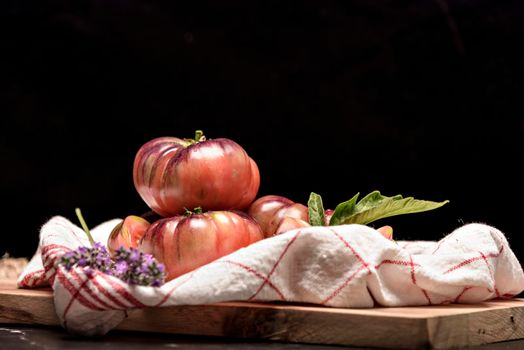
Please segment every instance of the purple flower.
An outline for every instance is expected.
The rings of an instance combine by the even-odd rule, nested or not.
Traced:
[[[139,262],[141,259],[143,254],[138,251],[139,250],[133,249],[132,249],[130,253],[130,255],[129,259],[133,262]]]
[[[128,263],[125,261],[120,261],[116,263],[115,264],[114,269],[115,275],[119,276],[124,274],[127,273],[127,272],[129,268]]]
[[[117,277],[130,284],[158,286],[163,285],[165,278],[165,269],[163,264],[158,263],[154,257],[149,254],[145,254],[134,248],[127,249],[121,246],[116,252],[112,260],[111,257],[105,246],[97,242],[91,248],[82,246],[73,251],[67,253],[62,256],[60,263],[69,271],[74,265],[84,267],[86,275],[92,276],[95,270]]]
[[[142,265],[141,263],[140,269],[140,273],[145,274],[147,274],[149,271],[149,265],[147,263],[143,263]]]

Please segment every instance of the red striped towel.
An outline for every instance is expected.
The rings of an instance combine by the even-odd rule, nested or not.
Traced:
[[[56,312],[64,327],[73,333],[88,335],[105,334],[125,318],[125,309],[190,304],[207,304],[233,300],[306,302],[330,307],[363,308],[377,306],[399,306],[436,305],[448,303],[474,303],[496,298],[511,298],[524,291],[524,273],[504,234],[495,228],[484,224],[468,224],[458,228],[439,241],[389,241],[371,227],[360,225],[348,225],[325,227],[310,227],[293,230],[258,242],[175,279],[158,288],[129,285],[115,277],[98,272],[87,276],[83,268],[76,267],[68,271],[58,264],[59,258],[68,251],[89,243],[83,230],[60,215],[52,218],[41,228],[39,248],[17,281],[20,288],[28,288],[49,285],[53,288]],[[95,240],[105,243],[111,230],[120,220],[115,218],[92,229]]]

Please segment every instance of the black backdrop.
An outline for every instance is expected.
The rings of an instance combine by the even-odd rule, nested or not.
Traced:
[[[39,227],[55,214],[75,220],[74,207],[80,207],[91,227],[110,218],[146,212],[147,208],[134,190],[131,171],[134,154],[143,143],[156,136],[191,137],[196,129],[203,129],[208,138],[228,137],[240,143],[257,162],[262,176],[259,194],[280,194],[305,204],[311,190],[321,194],[329,208],[359,192],[363,195],[378,188],[385,195],[399,194],[437,201],[449,199],[450,204],[431,212],[395,217],[382,222],[394,226],[396,239],[438,239],[466,222],[484,222],[502,230],[522,262],[522,194],[524,58],[522,51],[524,28],[524,7],[521,1],[382,1],[257,2],[239,1],[195,2],[123,0],[28,1],[4,1],[0,20],[2,117],[0,185],[4,209],[0,253],[29,257],[37,247]]]

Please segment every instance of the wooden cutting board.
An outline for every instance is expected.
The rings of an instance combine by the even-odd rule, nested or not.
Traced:
[[[320,344],[331,344],[370,347],[415,349],[421,348],[442,349],[477,345],[524,338],[524,299],[490,301],[473,305],[449,305],[443,306],[354,309],[333,308],[299,304],[230,302],[208,305],[136,309],[128,311],[128,317],[116,328],[121,330],[234,337]],[[13,281],[0,281],[0,323],[47,325],[60,326],[54,310],[52,291],[48,289],[17,289]]]

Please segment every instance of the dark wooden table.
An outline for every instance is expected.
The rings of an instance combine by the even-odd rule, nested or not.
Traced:
[[[5,325],[0,325],[0,349],[18,350],[27,349],[91,349],[95,348],[99,350],[124,348],[129,350],[138,349],[172,348],[181,349],[247,349],[251,350],[264,349],[282,350],[295,349],[317,350],[332,349],[373,350],[370,348],[334,346],[290,343],[285,343],[270,341],[250,341],[219,337],[188,336],[120,331],[112,331],[103,337],[95,338],[84,338],[71,335],[59,327],[49,327],[18,325]],[[524,349],[524,340],[518,340],[464,348],[470,350],[511,350]]]

